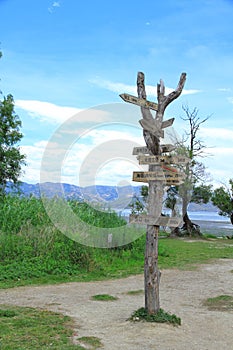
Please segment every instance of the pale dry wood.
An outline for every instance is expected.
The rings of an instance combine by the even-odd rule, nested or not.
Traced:
[[[159,292],[160,272],[158,268],[158,243],[159,225],[151,225],[147,224],[146,241],[146,247],[144,269],[145,302],[145,308],[150,315],[158,312],[160,308]],[[151,154],[156,156],[161,154],[160,140],[161,134],[163,123],[163,117],[166,107],[175,99],[180,95],[184,86],[186,78],[186,74],[182,73],[176,90],[165,96],[165,87],[163,81],[161,80],[157,87],[158,108],[154,119],[149,108],[141,107],[142,116],[145,121],[149,122],[153,121],[153,125],[155,129],[151,133],[149,130],[143,129],[143,134],[146,145]],[[164,188],[163,190],[163,182],[156,180],[149,180],[148,199],[148,215],[154,218],[159,218],[162,210]],[[146,100],[145,78],[143,73],[139,71],[137,78],[137,87],[138,97]],[[159,172],[160,168],[159,165],[149,164],[149,172]]]

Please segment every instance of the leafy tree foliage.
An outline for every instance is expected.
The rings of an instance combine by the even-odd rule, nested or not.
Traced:
[[[15,113],[14,108],[14,100],[12,95],[8,94],[6,98],[4,95],[0,101],[0,195],[2,196],[5,192],[6,186],[8,181],[12,183],[14,186],[18,184],[18,179],[22,171],[22,167],[25,163],[25,155],[21,154],[18,144],[24,135],[20,132],[21,122],[19,118]],[[0,56],[1,58],[1,51]]]
[[[219,208],[219,214],[223,216],[227,216],[231,218],[232,225],[233,223],[233,179],[230,179],[229,182],[230,188],[222,186],[214,190],[212,196],[212,200],[213,204]]]
[[[211,198],[212,194],[212,185],[206,185],[202,184],[198,186],[194,186],[192,194],[191,201],[192,202],[199,204],[205,204],[209,202]]]

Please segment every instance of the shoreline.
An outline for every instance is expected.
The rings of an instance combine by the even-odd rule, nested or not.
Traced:
[[[212,234],[218,236],[220,236],[233,235],[233,226],[230,222],[224,221],[216,221],[200,220],[192,219],[192,222],[200,226],[201,231],[205,234],[205,233]]]

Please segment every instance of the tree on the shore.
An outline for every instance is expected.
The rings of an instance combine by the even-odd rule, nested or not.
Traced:
[[[8,94],[6,97],[2,95],[2,92],[0,92],[1,97],[0,100],[0,196],[4,196],[8,182],[14,187],[18,185],[19,181],[19,177],[22,172],[22,167],[25,163],[25,155],[21,154],[19,143],[22,139],[23,135],[20,130],[22,125],[21,121],[14,111],[14,100],[12,95]],[[1,58],[1,51],[0,56]]]
[[[196,185],[192,186],[192,193],[190,194],[191,198],[190,197],[189,203],[204,204],[208,203],[210,201],[212,193],[212,185],[199,184],[201,185]],[[182,236],[187,234],[192,235],[201,235],[200,229],[198,225],[194,223],[192,223],[188,216],[187,212],[183,213],[184,209],[182,208],[182,212],[184,224],[181,228],[177,227],[171,230],[171,236]],[[177,209],[176,211],[178,197],[182,197],[177,186],[173,186],[168,190],[167,197],[165,203],[165,207],[171,209],[173,218],[177,215]],[[187,226],[185,226],[185,221],[189,220],[192,226],[190,228],[190,223],[187,231]],[[183,200],[182,202],[182,206],[183,208]]]
[[[207,203],[211,197],[211,185],[206,185],[206,181],[209,179],[204,164],[199,161],[200,157],[204,157],[206,147],[202,140],[199,137],[198,133],[202,124],[206,122],[210,117],[200,119],[198,115],[199,109],[195,108],[191,111],[188,106],[182,106],[186,116],[181,118],[188,123],[189,127],[184,136],[182,142],[177,144],[177,150],[178,154],[183,154],[190,158],[190,162],[185,165],[182,170],[185,172],[186,176],[184,183],[179,186],[178,193],[182,200],[182,214],[184,223],[179,233],[183,235],[201,235],[199,226],[193,223],[188,216],[188,206],[190,202],[201,203]]]
[[[229,179],[229,186],[222,186],[214,190],[211,199],[213,204],[219,208],[219,215],[226,216],[228,216],[231,220],[232,225],[233,223],[233,179]]]
[[[207,121],[209,117],[202,119],[199,118],[197,108],[194,108],[191,112],[188,106],[182,106],[186,116],[182,119],[189,124],[189,127],[181,141],[176,140],[172,141],[176,144],[176,154],[190,158],[190,162],[184,165],[180,165],[180,170],[186,174],[184,183],[179,186],[172,186],[168,189],[165,203],[165,207],[169,208],[172,212],[172,216],[176,216],[176,211],[177,203],[180,198],[182,199],[182,214],[184,223],[182,228],[174,228],[171,233],[171,235],[189,235],[193,236],[201,234],[199,226],[191,221],[188,215],[188,206],[190,202],[199,203],[208,203],[211,197],[212,191],[212,186],[206,184],[208,177],[204,164],[197,159],[205,156],[205,150],[206,146],[204,144],[199,138],[198,132],[200,129],[201,125]],[[141,194],[146,202],[146,198],[148,194],[148,186],[142,186]]]

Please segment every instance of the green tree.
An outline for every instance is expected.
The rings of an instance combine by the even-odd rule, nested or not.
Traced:
[[[225,186],[226,187],[222,186],[214,190],[211,199],[213,204],[219,208],[219,215],[231,217],[231,222],[233,225],[233,179],[229,179],[229,187]]]
[[[20,131],[22,125],[19,117],[15,114],[14,107],[14,100],[12,95],[9,94],[5,97],[4,95],[0,101],[0,196],[4,196],[6,188],[8,182],[10,182],[14,187],[18,185],[19,181],[19,177],[22,172],[22,167],[25,163],[25,155],[21,154],[20,149],[18,145],[23,136],[23,135]],[[1,58],[1,51],[0,56]]]

